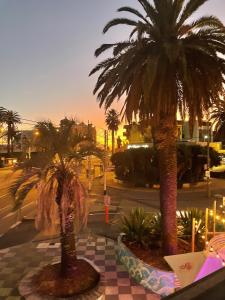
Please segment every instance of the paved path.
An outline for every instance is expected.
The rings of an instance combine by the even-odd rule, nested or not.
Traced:
[[[115,242],[109,239],[93,236],[82,236],[77,241],[77,253],[79,256],[83,256],[94,262],[97,267],[101,270],[101,279],[100,284],[104,292],[104,296],[103,299],[108,300],[159,300],[160,297],[145,289],[130,279],[128,274],[122,265],[116,261]],[[20,297],[18,290],[18,284],[23,277],[34,268],[40,267],[53,262],[58,262],[60,258],[60,244],[56,242],[54,243],[47,242],[35,243],[30,242],[23,245],[0,250],[0,300],[21,300],[25,298]]]

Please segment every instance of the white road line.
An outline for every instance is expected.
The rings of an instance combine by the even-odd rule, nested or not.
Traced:
[[[10,227],[10,229],[12,229],[16,227],[20,224],[21,224],[21,221],[19,221],[17,222]]]
[[[7,194],[1,195],[0,198],[1,199],[5,197],[10,195],[8,192]]]
[[[4,217],[1,219],[5,219],[15,214],[17,212],[11,212]]]
[[[12,212],[11,212],[1,219],[5,219],[12,216],[18,212],[16,211]],[[31,202],[27,204],[22,207],[22,210],[27,207],[34,204],[35,203]]]
[[[12,205],[8,205],[6,206],[5,206],[1,208],[0,209],[0,213],[1,213],[5,210],[10,209],[8,208],[12,208]]]

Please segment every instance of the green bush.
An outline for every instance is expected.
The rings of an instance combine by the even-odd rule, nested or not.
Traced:
[[[148,214],[141,208],[136,208],[131,210],[130,214],[127,216],[123,216],[121,219],[121,231],[125,234],[125,238],[128,242],[135,243],[144,248],[148,247],[150,240],[150,235],[151,229],[150,218]]]
[[[161,244],[161,231],[162,233],[161,224],[161,217],[160,213],[152,213],[150,214],[145,212],[144,208],[136,208],[132,209],[128,216],[123,216],[121,219],[121,230],[125,235],[125,240],[131,243],[135,243],[141,247],[154,249],[156,248],[160,248]]]
[[[184,211],[179,211],[178,216],[178,226],[180,230],[179,234],[182,239],[191,242],[192,236],[192,222],[194,217],[195,219],[197,224],[200,224],[195,236],[196,245],[198,249],[202,249],[204,245],[204,241],[202,238],[203,234],[204,236],[205,226],[205,215],[203,211],[196,208],[192,208]]]
[[[133,184],[135,186],[143,187],[147,185],[151,187],[155,184],[159,184],[159,173],[157,151],[153,148],[145,149],[147,148],[141,148],[137,149],[130,149],[123,152],[119,152],[114,154],[111,159],[112,162],[115,167],[115,172],[117,179]],[[191,144],[177,144],[177,163],[178,161],[177,171],[178,187],[182,187],[183,183],[196,183],[204,179],[204,166],[207,162],[207,148],[199,145]],[[210,148],[210,158],[211,166],[215,166],[220,164],[220,158],[218,153],[214,150]]]

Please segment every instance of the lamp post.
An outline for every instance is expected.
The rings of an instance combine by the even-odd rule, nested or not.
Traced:
[[[106,175],[107,161],[107,145],[108,133],[106,129],[104,132],[104,167],[103,165],[104,171],[104,195],[107,195],[107,179]]]
[[[210,138],[211,134],[210,136],[209,118],[209,112],[207,115],[207,176],[208,174],[207,179],[207,195],[210,200],[211,195],[210,184]]]

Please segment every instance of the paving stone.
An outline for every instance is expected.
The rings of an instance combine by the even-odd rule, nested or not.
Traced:
[[[130,279],[126,269],[117,261],[116,257],[115,242],[112,240],[100,237],[83,236],[77,239],[77,254],[90,260],[100,269],[101,275],[101,279],[100,286],[103,290],[104,295],[102,299],[107,300],[160,300],[159,296],[154,294],[150,291],[143,288]],[[60,244],[53,242],[45,242],[33,243],[29,243],[14,247],[0,250],[0,300],[24,300],[24,298],[19,295],[18,286],[21,279],[31,272],[31,275],[35,273],[40,267],[60,261]],[[32,296],[29,300],[35,300]]]

